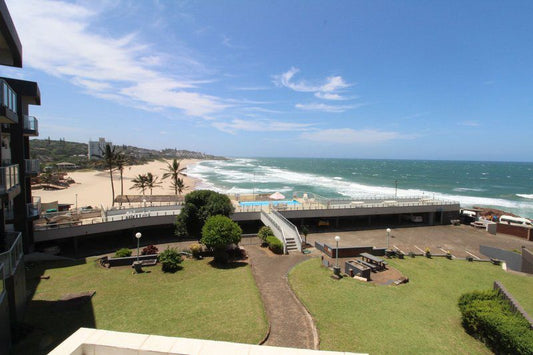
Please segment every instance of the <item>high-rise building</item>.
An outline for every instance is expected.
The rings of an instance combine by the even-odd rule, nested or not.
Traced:
[[[29,136],[38,136],[38,120],[30,114],[30,105],[40,105],[40,91],[36,82],[7,78],[0,78],[0,134],[1,140],[0,159],[1,163],[0,170],[0,353],[8,353],[11,341],[11,331],[17,323],[22,321],[26,303],[26,294],[25,271],[23,259],[23,253],[33,249],[33,220],[39,217],[40,210],[39,201],[34,201],[31,194],[30,177],[39,173],[39,162],[30,158]],[[22,49],[20,41],[4,0],[0,0],[0,65],[22,68]]]
[[[89,160],[94,159],[100,159],[105,151],[105,146],[108,145],[112,148],[113,145],[112,142],[106,142],[105,138],[100,137],[98,141],[89,141],[88,144],[88,158]]]

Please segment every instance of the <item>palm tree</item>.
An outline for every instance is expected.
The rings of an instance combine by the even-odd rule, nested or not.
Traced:
[[[162,183],[158,181],[158,177],[153,175],[151,172],[149,172],[145,175],[146,181],[146,187],[150,189],[150,195],[152,195],[152,189],[158,187]]]
[[[186,186],[185,187],[184,180],[180,178],[178,178],[175,185],[174,184],[172,181],[172,185],[175,189],[181,195],[184,189],[188,188],[188,186]]]
[[[139,189],[141,190],[143,195],[145,194],[145,190],[147,186],[147,175],[145,175],[139,174],[138,176],[131,180],[135,184],[129,189]]]
[[[123,175],[124,167],[125,167],[127,163],[127,159],[126,155],[122,152],[120,152],[116,154],[115,163],[117,169],[120,173],[121,195],[124,195],[123,188]]]
[[[185,175],[181,172],[187,168],[180,168],[180,162],[182,161],[177,161],[177,159],[173,159],[172,163],[167,163],[167,168],[162,170],[167,171],[163,174],[162,179],[171,178],[171,185],[174,189],[175,195],[179,194],[178,193],[178,180],[180,175]]]
[[[103,158],[102,163],[109,171],[111,183],[112,197],[112,206],[114,206],[114,190],[113,175],[112,173],[115,166],[116,157],[115,148],[116,147],[111,147],[110,144],[106,144],[105,149],[101,152],[103,156],[101,157]]]

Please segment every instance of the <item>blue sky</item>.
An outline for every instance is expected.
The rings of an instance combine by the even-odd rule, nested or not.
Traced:
[[[39,118],[40,136],[81,141],[103,137],[114,142],[158,149],[168,147],[231,156],[273,156],[420,159],[532,160],[533,152],[533,26],[531,1],[458,1],[454,2],[398,1],[150,1],[88,0],[84,1],[6,0],[23,45],[24,69],[0,68],[2,75],[39,82],[43,106],[31,108],[31,113]]]

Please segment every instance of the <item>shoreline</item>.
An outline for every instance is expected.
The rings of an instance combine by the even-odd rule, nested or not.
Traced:
[[[111,185],[108,171],[90,170],[92,171],[77,171],[67,172],[67,175],[76,182],[63,190],[54,190],[32,189],[32,195],[41,198],[41,203],[50,203],[57,202],[63,204],[71,204],[72,208],[89,206],[96,207],[104,207],[108,208],[112,206],[111,199]],[[146,164],[126,166],[123,172],[123,189],[124,195],[141,195],[142,191],[135,189],[130,189],[133,185],[132,179],[141,174],[151,173],[158,178],[157,181],[162,182],[158,187],[153,189],[152,193],[154,196],[161,195],[173,195],[175,191],[171,188],[170,179],[162,180],[161,178],[165,171],[163,170],[171,160],[166,160],[162,161],[156,160]],[[182,196],[194,190],[201,183],[201,179],[188,176],[182,176],[186,187],[180,196]],[[113,175],[113,181],[115,193],[115,197],[121,194],[120,172],[114,170]],[[185,167],[187,168],[203,160],[195,159],[184,159],[180,161],[180,168]],[[150,189],[145,189],[145,195],[150,195]],[[187,170],[183,171],[186,175]]]

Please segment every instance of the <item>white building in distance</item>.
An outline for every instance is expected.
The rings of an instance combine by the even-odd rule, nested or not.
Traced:
[[[108,143],[112,149],[113,145],[112,142],[106,142],[105,139],[100,137],[98,141],[89,141],[88,144],[88,159],[90,160],[95,158],[98,159],[102,157],[105,150],[105,147]]]

